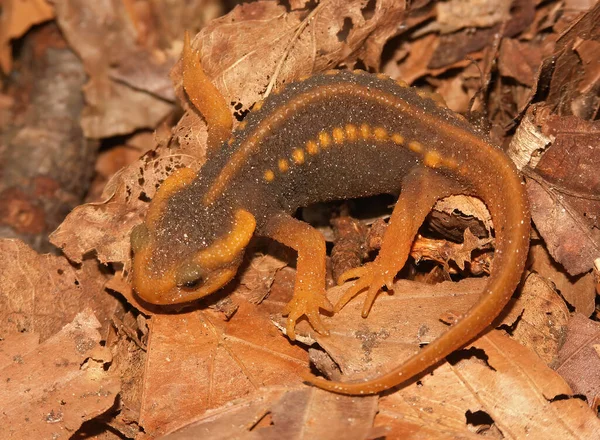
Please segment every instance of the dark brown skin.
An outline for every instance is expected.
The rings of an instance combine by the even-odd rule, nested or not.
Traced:
[[[358,293],[367,290],[362,316],[366,317],[380,288],[391,287],[395,275],[404,266],[415,234],[436,201],[451,194],[467,194],[482,198],[491,213],[497,236],[493,270],[480,301],[457,324],[415,356],[381,378],[362,383],[335,383],[311,376],[308,380],[320,387],[339,393],[354,394],[376,393],[402,383],[444,358],[482,332],[502,310],[519,282],[525,263],[529,238],[529,214],[522,181],[505,153],[485,141],[485,136],[431,97],[385,77],[359,72],[330,71],[291,85],[257,105],[227,142],[223,138],[231,114],[223,101],[204,105],[203,93],[214,94],[194,82],[193,72],[202,70],[188,44],[184,52],[184,87],[209,123],[209,158],[197,177],[183,169],[165,182],[154,199],[145,222],[133,231],[134,265],[134,286],[139,295],[151,303],[165,304],[189,301],[216,291],[233,277],[252,234],[268,236],[298,251],[297,277],[294,296],[286,308],[288,336],[293,339],[296,320],[305,315],[316,330],[327,333],[319,318],[319,309],[338,311]],[[339,282],[359,278],[334,308],[325,297],[325,241],[319,232],[290,216],[297,208],[315,202],[396,192],[401,187],[401,195],[395,207],[377,260],[343,275]]]

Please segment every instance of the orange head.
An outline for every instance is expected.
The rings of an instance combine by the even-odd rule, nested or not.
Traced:
[[[142,299],[152,304],[172,304],[186,302],[203,297],[221,288],[234,277],[241,262],[245,248],[253,235],[256,224],[254,216],[241,208],[231,212],[234,219],[229,219],[227,227],[220,231],[220,235],[207,240],[194,240],[185,248],[169,245],[169,241],[164,239],[164,231],[160,230],[168,199],[193,181],[195,173],[188,169],[181,169],[168,178],[159,189],[150,207],[144,223],[135,227],[131,235],[131,243],[134,251],[133,272],[133,287]]]

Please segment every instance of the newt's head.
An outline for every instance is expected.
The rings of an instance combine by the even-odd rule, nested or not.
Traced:
[[[162,184],[151,204],[144,223],[135,227],[131,234],[131,243],[134,251],[133,272],[133,287],[142,299],[153,304],[172,304],[186,302],[200,298],[218,290],[226,284],[234,277],[241,262],[245,248],[253,235],[256,223],[253,215],[242,209],[232,211],[228,222],[217,219],[223,223],[218,229],[218,234],[207,238],[200,238],[196,227],[192,224],[188,235],[178,224],[170,232],[163,230],[165,211],[168,200],[176,193],[191,183],[195,177],[195,172],[184,168],[176,172]],[[186,246],[181,245],[184,240],[174,239],[170,242],[169,234],[185,236]]]

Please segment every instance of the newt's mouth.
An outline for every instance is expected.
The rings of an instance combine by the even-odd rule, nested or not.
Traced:
[[[138,296],[145,301],[153,304],[162,305],[175,304],[193,301],[208,295],[218,290],[226,285],[235,275],[237,271],[237,265],[222,268],[211,272],[202,278],[202,282],[197,285],[193,285],[189,283],[182,284],[178,282],[177,269],[173,268],[158,276],[149,270],[148,259],[148,250],[143,250],[136,254],[134,261],[133,276],[133,285]]]

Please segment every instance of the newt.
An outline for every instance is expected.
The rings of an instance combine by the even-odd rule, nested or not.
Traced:
[[[320,318],[320,311],[336,312],[359,293],[366,293],[362,313],[366,317],[382,287],[392,288],[395,276],[404,266],[417,231],[437,200],[456,193],[480,197],[491,213],[495,234],[493,268],[480,299],[453,327],[383,377],[359,383],[334,382],[309,375],[307,381],[319,387],[343,394],[372,394],[400,385],[468,343],[489,326],[505,306],[520,281],[528,251],[530,217],[523,182],[511,160],[483,134],[431,96],[385,76],[358,71],[328,71],[288,85],[255,105],[232,133],[233,121],[228,105],[202,69],[198,55],[186,37],[183,54],[183,85],[189,99],[208,123],[207,159],[198,174],[187,168],[179,169],[164,181],[151,202],[144,223],[135,227],[130,236],[133,250],[133,285],[140,298],[153,304],[172,304],[193,301],[218,290],[234,278],[250,239],[255,235],[269,237],[297,251],[297,272],[293,297],[285,309],[287,336],[294,341],[296,321],[305,316],[316,331],[328,334]],[[338,282],[357,279],[334,307],[325,297],[326,249],[324,237],[311,226],[291,216],[300,207],[317,202],[397,192],[401,192],[392,213],[376,260],[342,274]]]

